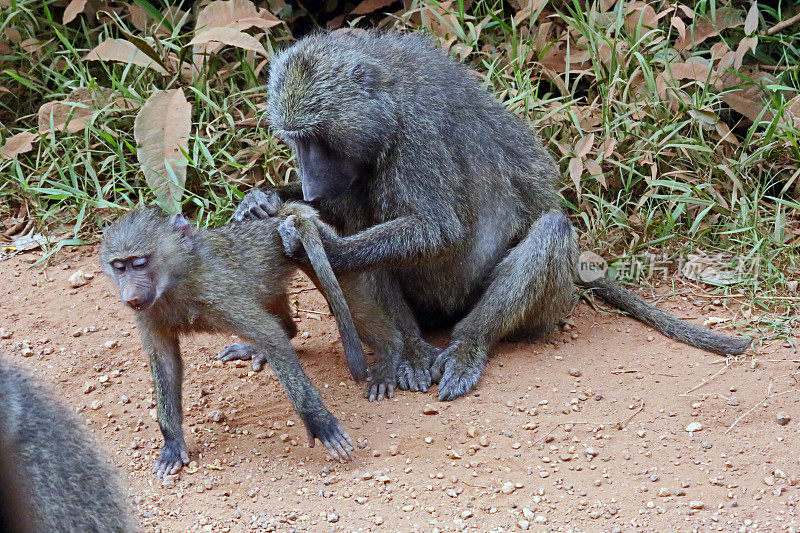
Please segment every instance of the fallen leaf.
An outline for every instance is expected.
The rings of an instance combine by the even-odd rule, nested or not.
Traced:
[[[576,157],[581,158],[585,157],[589,152],[593,146],[594,138],[595,136],[593,132],[581,138],[576,144],[575,147],[575,153]]]
[[[162,74],[167,74],[167,71],[152,59],[141,51],[132,43],[126,40],[113,38],[105,40],[87,54],[83,60],[113,61],[127,63],[132,63],[136,65],[153,69]]]
[[[795,128],[800,129],[800,95],[797,95],[788,102],[785,108],[785,115],[788,120],[793,124]]]
[[[258,10],[250,0],[217,0],[210,3],[199,12],[195,27],[198,30],[208,29],[216,27],[228,27],[240,30],[256,27],[265,29],[281,24],[281,20],[265,10]]]
[[[363,0],[349,13],[352,15],[361,15],[371,13],[389,6],[395,1],[393,0]]]
[[[134,135],[137,145],[137,156],[149,187],[153,190],[158,202],[165,210],[175,213],[180,212],[180,202],[186,177],[187,160],[184,154],[188,149],[188,137],[191,131],[191,105],[186,99],[182,89],[174,89],[166,91],[159,90],[150,96],[137,115],[134,125]]]
[[[264,47],[256,38],[241,31],[230,27],[213,27],[208,29],[202,30],[196,33],[194,37],[188,44],[200,47],[195,49],[198,53],[211,53],[222,46],[215,45],[207,46],[211,43],[220,43],[225,45],[229,45],[252,51],[267,56],[268,54]]]
[[[72,0],[65,9],[62,20],[63,24],[67,24],[76,18],[78,14],[82,13],[85,8],[87,0]]]
[[[685,39],[686,35],[686,25],[680,17],[674,16],[671,19],[671,25],[677,30],[679,35],[681,39]]]
[[[744,31],[746,35],[752,35],[755,31],[757,29],[759,17],[759,11],[757,2],[753,1],[751,6],[747,14],[744,25]]]
[[[677,51],[682,51],[698,45],[707,39],[716,35],[725,29],[742,25],[741,10],[729,7],[723,7],[716,10],[716,16],[713,21],[709,18],[696,19],[694,23],[686,33],[686,37],[677,39],[674,46]]]
[[[0,148],[0,158],[7,159],[11,159],[18,155],[32,150],[34,141],[40,137],[35,133],[26,131],[17,134],[7,139],[6,143]]]
[[[634,34],[638,25],[641,20],[641,26],[646,30],[658,27],[658,16],[653,8],[644,2],[638,1],[629,3],[625,25],[627,30],[630,35]]]
[[[584,166],[580,158],[574,157],[569,160],[568,168],[571,179],[575,185],[577,194],[580,195],[581,191],[581,178],[584,168]]]

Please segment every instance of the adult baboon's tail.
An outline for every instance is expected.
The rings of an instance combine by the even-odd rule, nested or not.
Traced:
[[[721,355],[734,355],[743,353],[751,344],[751,338],[733,338],[684,321],[675,316],[665,312],[646,302],[635,294],[613,281],[603,278],[589,282],[578,280],[579,285],[592,289],[594,293],[607,303],[628,313],[669,337],[699,348]]]

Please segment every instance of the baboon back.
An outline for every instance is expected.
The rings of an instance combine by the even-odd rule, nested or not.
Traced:
[[[115,473],[99,454],[96,445],[67,410],[52,398],[44,388],[8,362],[0,361],[0,441],[9,454],[6,466],[12,469],[18,481],[14,486],[22,488],[21,506],[28,509],[36,526],[31,530],[45,532],[128,532],[134,530],[129,521],[125,497],[117,485]]]

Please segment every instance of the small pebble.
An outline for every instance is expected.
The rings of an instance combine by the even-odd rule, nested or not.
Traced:
[[[68,283],[71,288],[77,288],[85,285],[91,280],[93,276],[89,274],[84,273],[83,269],[79,269],[71,275],[68,279]]]
[[[779,412],[777,415],[776,419],[778,424],[782,426],[786,425],[791,421],[791,417],[787,414],[783,412]]]
[[[434,406],[430,404],[425,404],[425,405],[422,410],[422,413],[426,415],[433,415],[439,413],[438,409]]]
[[[703,428],[702,424],[699,422],[692,422],[686,426],[685,429],[688,432],[693,433],[702,430]]]
[[[581,377],[582,375],[582,371],[576,368],[573,368],[568,371],[569,375],[575,377]]]

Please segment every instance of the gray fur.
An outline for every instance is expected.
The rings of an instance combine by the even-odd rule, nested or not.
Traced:
[[[344,236],[322,235],[329,261],[337,273],[373,270],[376,297],[387,310],[403,340],[403,354],[396,373],[400,387],[422,391],[439,378],[439,398],[447,401],[466,394],[477,382],[493,345],[507,335],[541,335],[553,329],[569,311],[573,295],[577,250],[569,221],[559,210],[558,167],[528,126],[488,94],[475,77],[422,36],[364,31],[321,33],[302,39],[276,57],[270,66],[269,113],[273,130],[295,149],[303,183],[248,194],[237,211],[237,219],[258,218],[268,211],[260,207],[279,200],[314,198],[323,218]],[[656,310],[616,284],[607,281],[609,287],[596,293],[682,341],[735,354],[746,344],[709,331],[683,327],[678,319]],[[439,355],[420,338],[419,325],[456,324],[450,346]]]
[[[119,487],[116,473],[101,456],[97,445],[69,412],[55,400],[45,388],[8,362],[0,360],[0,438],[0,451],[3,455],[3,492],[16,497],[16,507],[28,518],[19,520],[20,528],[11,531],[93,533],[134,532],[134,526],[131,521],[126,497]]]

